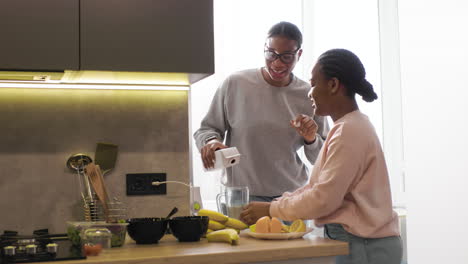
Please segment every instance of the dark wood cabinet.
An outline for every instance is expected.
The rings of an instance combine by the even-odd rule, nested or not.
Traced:
[[[149,72],[181,72],[208,75],[214,73],[213,0],[7,0],[0,0],[0,70],[68,70],[138,71]]]
[[[50,71],[68,69],[74,70],[79,69],[79,11],[79,0],[0,0],[0,70],[31,70]]]
[[[87,70],[143,71],[156,72],[177,72],[214,73],[213,7],[213,0],[81,0],[81,68]]]

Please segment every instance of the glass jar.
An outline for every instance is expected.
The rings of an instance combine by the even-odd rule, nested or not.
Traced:
[[[101,245],[102,249],[106,249],[111,247],[111,239],[112,235],[108,228],[99,227],[101,228],[89,228],[84,230],[83,239],[84,244],[93,246],[97,245]]]

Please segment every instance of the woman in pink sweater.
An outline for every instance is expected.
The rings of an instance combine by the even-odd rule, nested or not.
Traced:
[[[381,145],[374,129],[367,116],[360,112],[354,94],[360,94],[365,102],[371,102],[378,98],[372,86],[365,78],[365,69],[358,57],[350,51],[342,49],[333,49],[322,54],[313,69],[311,82],[312,88],[309,96],[316,107],[316,114],[322,116],[330,116],[334,124],[328,135],[315,164],[308,184],[291,193],[286,193],[272,202],[252,202],[244,208],[241,217],[244,222],[252,224],[261,217],[267,215],[290,221],[297,219],[314,219],[317,226],[325,226],[325,234],[328,238],[349,242],[351,253],[347,256],[338,256],[337,263],[343,264],[364,264],[368,263],[383,264],[400,264],[402,255],[402,248],[399,230],[398,216],[393,210],[388,173]]]

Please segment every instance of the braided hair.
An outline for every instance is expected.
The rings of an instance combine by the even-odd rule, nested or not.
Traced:
[[[282,21],[272,26],[268,33],[267,38],[271,38],[277,36],[283,36],[287,38],[288,39],[296,41],[297,45],[297,49],[300,49],[302,44],[303,39],[302,34],[298,27],[295,25],[289,22]]]
[[[372,102],[378,98],[377,94],[374,92],[372,84],[365,79],[366,72],[364,67],[360,60],[355,54],[348,50],[344,49],[331,49],[321,55],[318,60],[318,64],[320,64],[323,74],[329,79],[335,77],[347,87],[347,96],[352,97],[353,98],[356,93],[362,96],[363,100],[367,102]]]

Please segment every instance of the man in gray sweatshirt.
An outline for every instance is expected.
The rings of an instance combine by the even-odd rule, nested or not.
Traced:
[[[301,55],[302,34],[296,26],[288,22],[281,22],[270,28],[265,45],[265,66],[255,69],[249,69],[232,74],[222,83],[215,94],[208,112],[194,136],[197,146],[200,151],[205,169],[214,167],[215,150],[236,146],[241,155],[241,163],[227,169],[228,186],[248,186],[251,201],[270,201],[288,191],[292,191],[304,185],[308,179],[308,171],[297,152],[302,146],[308,160],[313,164],[315,161],[329,129],[326,119],[316,116],[307,95],[311,85],[291,74]]]

